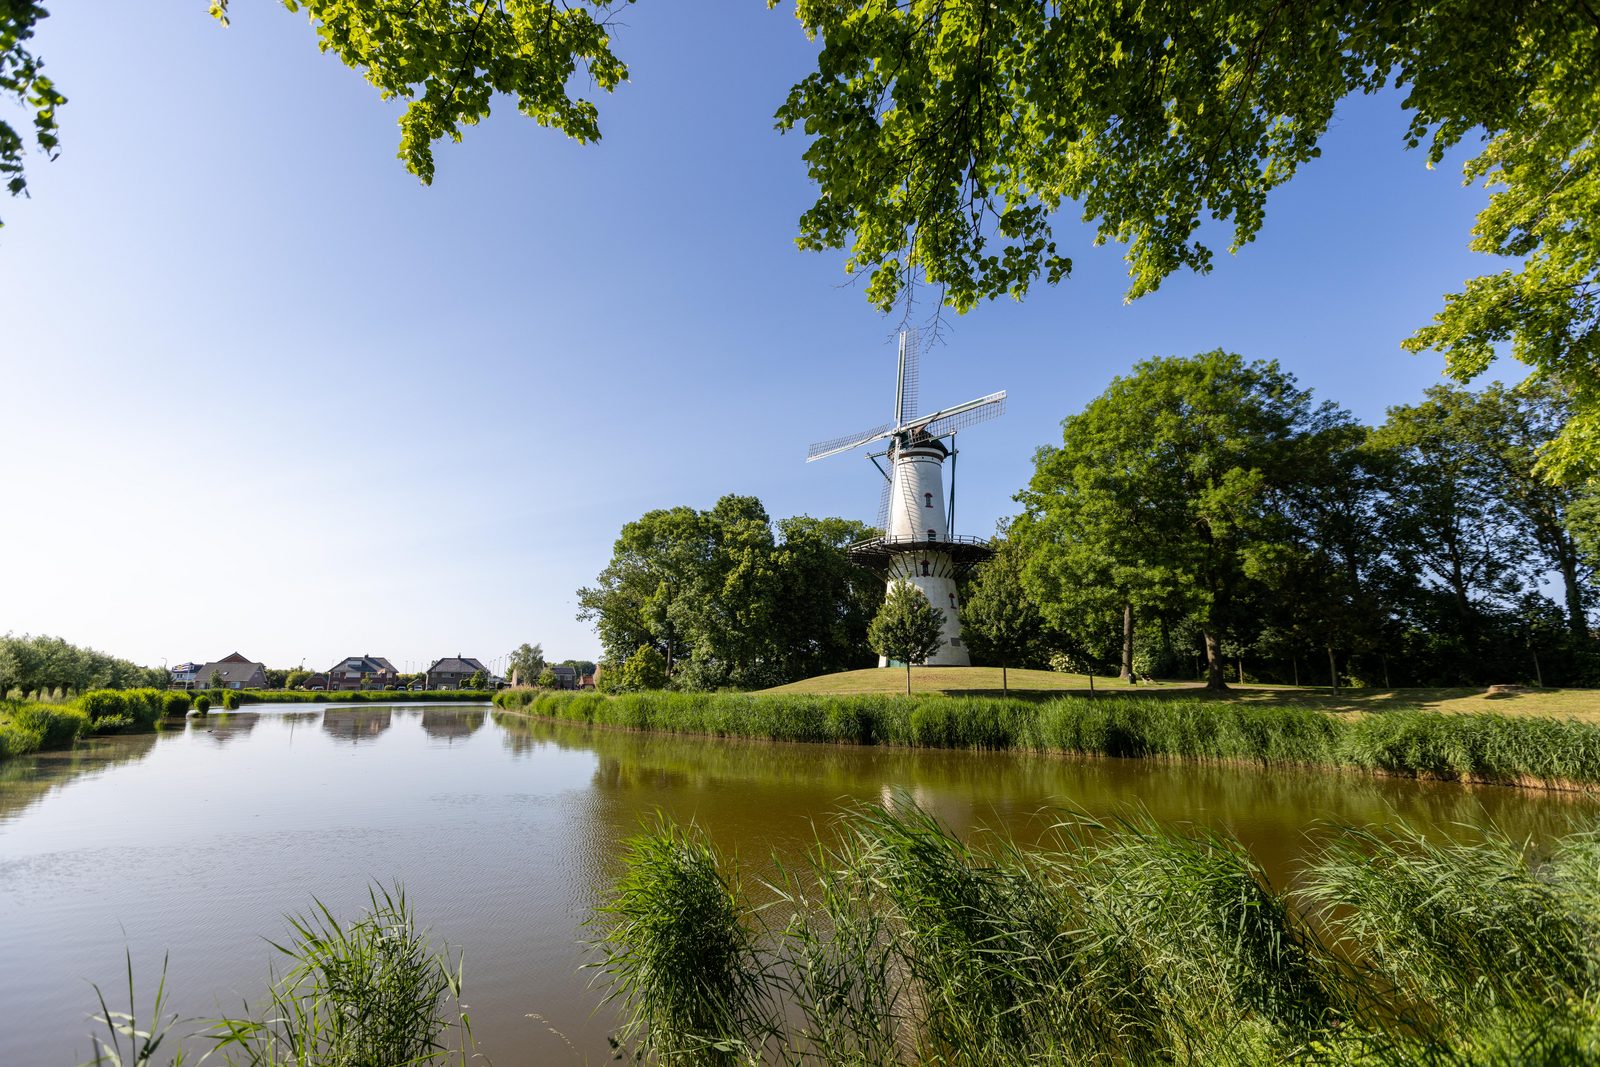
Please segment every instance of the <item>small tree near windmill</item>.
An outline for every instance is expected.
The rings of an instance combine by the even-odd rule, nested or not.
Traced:
[[[868,629],[869,644],[876,652],[892,661],[901,660],[906,666],[906,693],[911,693],[911,666],[934,655],[943,645],[942,631],[945,620],[944,613],[931,605],[925,596],[909,582],[897,581],[890,586],[884,603]]]
[[[964,640],[980,655],[999,662],[1002,669],[1002,692],[1008,695],[1008,664],[1038,653],[1045,626],[1041,613],[1028,595],[1023,585],[1021,561],[1014,549],[1007,545],[981,569],[961,608]]]

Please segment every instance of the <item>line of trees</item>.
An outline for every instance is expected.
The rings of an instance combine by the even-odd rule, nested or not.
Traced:
[[[94,649],[76,646],[58,637],[43,635],[8,635],[0,636],[0,695],[17,689],[23,692],[83,692],[89,689],[164,688],[168,682],[167,670],[159,667],[148,668]]]
[[[773,521],[755,496],[727,495],[705,512],[685,506],[652,511],[623,527],[608,565],[592,586],[579,590],[579,618],[595,622],[604,650],[600,680],[607,688],[660,680],[685,689],[761,688],[819,674],[874,665],[865,634],[883,598],[883,580],[851,564],[843,551],[846,545],[871,535],[872,528],[850,519],[799,516]]]
[[[1391,408],[1383,425],[1369,428],[1332,402],[1318,403],[1276,364],[1217,351],[1195,357],[1147,360],[1064,423],[1062,444],[1038,451],[1033,478],[1018,498],[1025,508],[1005,532],[1001,558],[1020,565],[1022,588],[1051,632],[1012,655],[1039,662],[1053,650],[1117,666],[1122,676],[1203,674],[1212,687],[1238,678],[1382,686],[1472,684],[1524,680],[1547,684],[1600,684],[1600,661],[1590,623],[1599,510],[1591,484],[1569,467],[1560,481],[1535,471],[1540,455],[1567,423],[1568,399],[1551,385],[1430,388],[1420,403]],[[968,594],[968,603],[1001,574],[992,567]]]

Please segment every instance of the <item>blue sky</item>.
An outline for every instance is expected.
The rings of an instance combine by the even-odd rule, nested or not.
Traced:
[[[806,444],[885,421],[893,404],[893,327],[843,275],[841,255],[797,252],[794,220],[812,200],[796,137],[776,134],[771,115],[814,52],[789,11],[751,0],[636,4],[616,37],[632,80],[600,102],[604,140],[580,147],[518,115],[507,100],[460,145],[440,145],[434,186],[422,188],[395,158],[397,109],[316,45],[306,19],[265,0],[235,0],[232,28],[220,27],[195,3],[56,5],[35,43],[67,96],[61,158],[30,166],[31,200],[0,202],[0,491],[0,631],[54,633],[150,664],[242,652],[281,667],[370,652],[412,666],[441,655],[499,656],[526,639],[557,657],[597,655],[598,640],[575,616],[575,591],[603,568],[620,525],[654,507],[710,505],[727,491],[759,495],[772,514],[873,516],[877,475],[858,457],[803,464]],[[1175,276],[1155,295],[1125,306],[1121,248],[1091,248],[1087,229],[1062,219],[1057,236],[1077,262],[1067,283],[946,320],[946,341],[923,359],[924,408],[1008,388],[1007,416],[962,437],[960,532],[987,534],[1029,476],[1034,449],[1059,440],[1059,423],[1139,359],[1222,348],[1279,361],[1306,385],[1371,422],[1440,379],[1441,359],[1397,348],[1466,277],[1499,267],[1465,247],[1484,192],[1462,187],[1458,162],[1429,171],[1420,152],[1404,152],[1398,94],[1346,102],[1318,160],[1272,198],[1261,237],[1202,276]]]

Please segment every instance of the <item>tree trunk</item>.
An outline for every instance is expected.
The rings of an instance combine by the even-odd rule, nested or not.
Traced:
[[[1588,636],[1587,619],[1583,601],[1583,589],[1577,573],[1578,560],[1575,551],[1569,543],[1563,546],[1559,559],[1560,568],[1565,588],[1565,597],[1569,629],[1573,636],[1583,638]]]
[[[1297,654],[1292,653],[1291,657],[1293,676],[1293,684],[1298,688],[1300,684],[1298,669],[1298,661]]]
[[[1225,682],[1223,660],[1218,636],[1214,630],[1206,628],[1203,632],[1206,660],[1206,689],[1211,690],[1225,690],[1229,688]]]
[[[1542,673],[1536,649],[1530,640],[1529,647],[1533,660],[1536,683],[1540,688],[1544,688],[1542,677]]]
[[[908,659],[906,666],[906,694],[910,696],[912,692],[911,673],[911,665]]]
[[[1089,694],[1091,699],[1095,696],[1095,692],[1093,668],[1091,666],[1088,670],[1087,676],[1089,683]]]
[[[1239,685],[1243,685],[1245,681],[1245,673],[1243,663],[1242,654],[1237,657],[1237,676]]]
[[[1384,688],[1389,689],[1393,687],[1391,686],[1386,653],[1380,653],[1384,680]]]
[[[1134,616],[1131,600],[1124,603],[1121,660],[1121,679],[1128,684],[1134,684],[1136,681],[1133,670]]]
[[[1334,694],[1339,692],[1338,674],[1336,664],[1335,651],[1330,641],[1326,646],[1328,660],[1330,672],[1330,677],[1331,687]]]
[[[1003,696],[1008,696],[1008,688],[1007,669],[1006,665],[1002,662],[1002,688]]]

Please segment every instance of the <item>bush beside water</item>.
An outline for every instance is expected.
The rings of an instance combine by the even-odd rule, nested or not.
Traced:
[[[1306,864],[1290,893],[1275,887],[1239,841],[1225,835],[1173,830],[1142,819],[1110,825],[1069,818],[1043,847],[1024,851],[1004,840],[969,846],[902,796],[888,806],[856,809],[820,837],[807,865],[780,869],[758,903],[741,889],[740,873],[699,831],[664,822],[628,843],[627,869],[598,915],[600,969],[622,1011],[621,1055],[662,1064],[1161,1064],[1569,1064],[1592,1061],[1600,1044],[1600,832],[1575,833],[1544,854],[1490,830],[1467,844],[1437,844],[1411,829],[1338,831]]]
[[[568,721],[652,731],[810,742],[991,749],[1285,766],[1345,767],[1399,775],[1489,783],[1557,786],[1600,783],[1600,727],[1571,720],[1393,710],[1348,719],[1316,709],[1184,699],[1121,696],[1098,699],[1063,697],[1043,702],[973,697],[640,692],[614,695],[550,692],[503,690],[493,698],[500,708]]]

